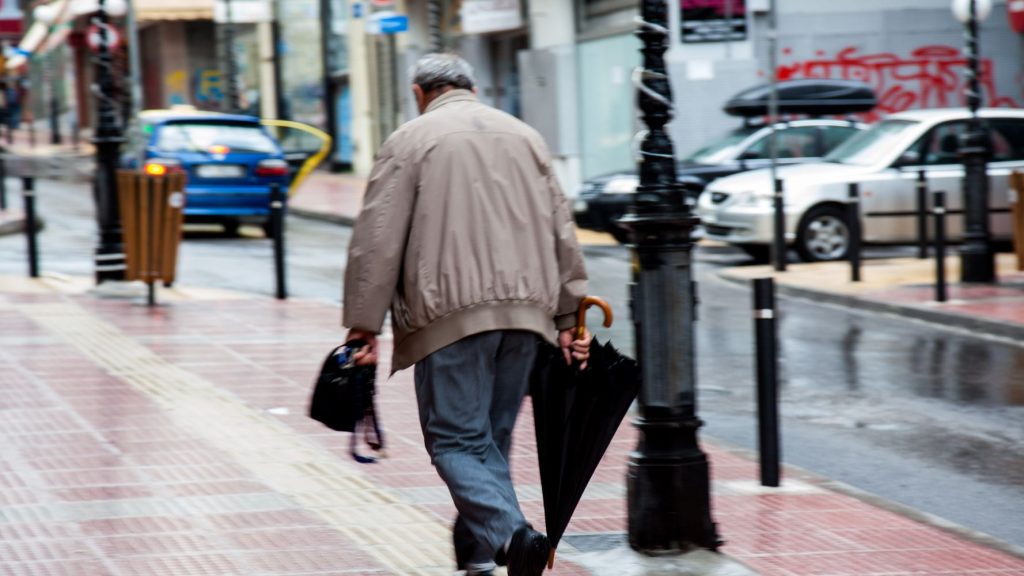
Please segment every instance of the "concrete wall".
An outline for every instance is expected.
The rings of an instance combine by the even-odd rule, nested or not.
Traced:
[[[889,113],[911,108],[927,108],[962,105],[964,59],[961,53],[963,41],[962,27],[953,18],[947,3],[933,0],[901,0],[898,8],[892,8],[893,0],[860,0],[852,11],[849,3],[802,0],[778,0],[780,78],[846,78],[863,80],[874,87],[882,103],[876,112],[865,117],[873,121]],[[741,57],[732,59],[705,57],[708,46],[674,44],[670,72],[679,109],[671,129],[680,153],[739,123],[720,111],[721,103],[736,91],[769,80],[766,13],[754,14],[748,60],[742,46],[736,48]],[[1024,107],[1024,41],[1008,27],[1005,4],[998,1],[989,19],[981,26],[981,51],[990,72],[986,105]]]

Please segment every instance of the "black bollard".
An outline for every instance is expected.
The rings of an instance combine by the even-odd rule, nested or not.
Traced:
[[[6,194],[7,190],[6,183],[6,167],[5,160],[0,156],[0,211],[7,210],[7,199]]]
[[[941,302],[947,302],[947,293],[945,263],[946,235],[945,220],[946,216],[945,197],[945,191],[935,191],[933,196],[936,258],[936,301]]]
[[[777,271],[786,271],[787,263],[787,247],[785,237],[784,187],[782,179],[777,178],[774,180],[773,219],[773,239],[772,256],[774,260],[774,269]]]
[[[759,443],[761,484],[765,486],[778,487],[780,482],[780,452],[777,385],[778,357],[776,334],[774,283],[772,278],[754,279],[754,305],[757,390]]]
[[[34,179],[27,177],[22,179],[23,187],[23,194],[25,218],[25,227],[29,264],[29,276],[36,279],[39,275],[36,220],[34,184]]]
[[[847,218],[847,224],[849,235],[849,259],[851,267],[851,282],[861,282],[861,234],[860,211],[860,197],[859,184],[855,183],[851,183],[848,187]]]
[[[271,184],[271,232],[274,250],[274,256],[276,283],[276,299],[287,299],[285,269],[284,228],[284,218],[285,202],[279,184]]]
[[[50,103],[50,118],[51,144],[56,145],[61,145],[63,140],[61,134],[59,117],[60,113],[58,100],[55,98],[51,98]]]
[[[917,229],[917,233],[918,259],[927,259],[928,248],[927,245],[928,240],[927,223],[927,201],[928,187],[926,177],[926,173],[923,169],[917,172],[916,189]]]

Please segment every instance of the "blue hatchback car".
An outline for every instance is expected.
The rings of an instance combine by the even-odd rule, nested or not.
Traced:
[[[271,185],[278,184],[286,194],[290,177],[290,169],[281,146],[266,130],[256,117],[176,109],[144,111],[140,114],[141,132],[126,152],[125,164],[135,168],[141,155],[146,173],[159,175],[169,171],[180,170],[187,174],[185,216],[187,222],[212,222],[222,224],[229,234],[234,234],[242,222],[260,224],[269,232],[270,197]]]

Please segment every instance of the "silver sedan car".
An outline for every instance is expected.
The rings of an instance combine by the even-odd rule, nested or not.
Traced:
[[[960,136],[967,130],[970,117],[966,109],[931,109],[894,114],[836,148],[820,162],[779,168],[778,175],[783,180],[787,243],[806,261],[838,260],[845,257],[849,247],[849,236],[844,213],[850,183],[860,183],[863,241],[870,243],[910,243],[916,239],[916,178],[924,170],[930,190],[946,190],[949,219],[947,225],[950,238],[956,241],[963,231],[963,167],[958,153]],[[769,169],[733,175],[712,182],[698,201],[698,211],[708,237],[738,245],[759,259],[766,256],[773,239],[773,188]],[[1012,233],[1008,206],[1009,175],[1015,170],[1024,170],[1024,111],[1009,109],[984,109],[979,113],[991,134],[991,155],[989,159],[991,230],[994,239],[1009,239]]]

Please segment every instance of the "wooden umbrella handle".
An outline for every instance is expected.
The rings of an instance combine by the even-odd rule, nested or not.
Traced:
[[[578,311],[577,320],[577,331],[576,335],[577,339],[583,339],[586,329],[586,313],[588,309],[594,306],[598,306],[604,312],[604,319],[603,326],[607,328],[611,327],[613,320],[613,313],[609,304],[601,298],[593,296],[586,296],[581,300]]]

